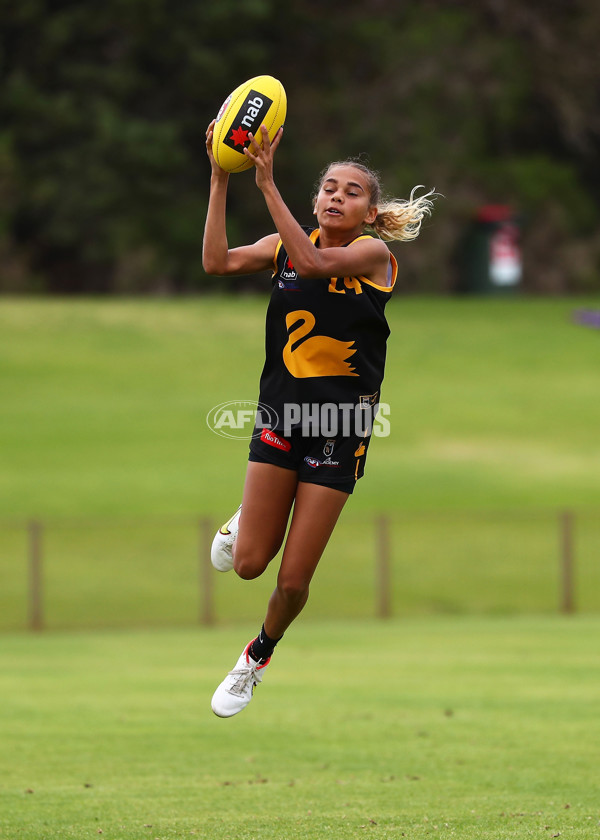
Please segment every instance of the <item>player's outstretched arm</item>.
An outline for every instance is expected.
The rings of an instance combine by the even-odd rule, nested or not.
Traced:
[[[226,203],[229,174],[217,165],[212,152],[212,143],[214,124],[214,119],[208,127],[206,134],[207,153],[211,164],[211,177],[209,202],[203,240],[203,267],[208,274],[219,275],[233,275],[253,273],[272,268],[276,249],[279,237],[276,233],[263,238],[251,245],[229,249],[226,231]]]
[[[273,172],[273,156],[282,138],[282,128],[271,143],[265,125],[261,126],[262,147],[251,134],[251,144],[244,152],[254,163],[256,171],[256,184],[263,194],[268,209],[287,252],[298,274],[305,279],[336,276],[364,275],[385,284],[389,262],[389,251],[385,243],[377,239],[363,240],[344,247],[317,248],[307,236],[285,203],[275,183]]]

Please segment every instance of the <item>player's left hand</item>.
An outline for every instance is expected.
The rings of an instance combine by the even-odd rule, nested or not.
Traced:
[[[283,127],[280,128],[272,141],[270,141],[267,129],[265,125],[261,125],[262,143],[262,147],[258,144],[254,135],[250,134],[249,136],[251,140],[250,146],[245,148],[244,153],[253,161],[256,171],[256,184],[261,190],[268,184],[273,182],[273,160],[274,154],[281,140],[283,132]]]

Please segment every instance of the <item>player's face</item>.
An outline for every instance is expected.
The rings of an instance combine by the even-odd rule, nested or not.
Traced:
[[[370,206],[370,194],[366,176],[359,170],[349,165],[339,165],[329,169],[322,182],[315,204],[315,212],[319,226],[352,231],[374,221],[377,209]]]

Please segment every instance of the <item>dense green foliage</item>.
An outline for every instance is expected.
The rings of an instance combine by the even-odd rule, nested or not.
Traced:
[[[284,4],[271,0],[169,3],[165,0],[107,0],[101,4],[76,0],[22,0],[0,3],[0,291],[188,291],[214,284],[200,266],[201,234],[206,204],[208,167],[203,146],[205,128],[228,92],[249,76],[268,72],[281,78],[289,95],[288,131],[278,154],[278,178],[283,194],[300,220],[309,218],[309,195],[319,170],[330,160],[366,152],[391,193],[404,196],[416,182],[436,187],[444,196],[421,242],[402,249],[401,289],[445,290],[456,281],[456,250],[473,210],[482,203],[508,202],[523,216],[526,278],[529,288],[546,292],[598,288],[598,138],[597,35],[600,13],[594,0],[560,3],[484,0],[453,4],[440,0],[411,4],[390,0],[321,4],[313,0]],[[231,242],[237,245],[272,229],[249,172],[231,179]]]

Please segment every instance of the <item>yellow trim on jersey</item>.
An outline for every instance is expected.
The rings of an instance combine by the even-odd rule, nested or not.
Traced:
[[[398,266],[397,261],[393,254],[390,251],[390,262],[392,275],[390,285],[383,286],[375,283],[364,276],[357,276],[356,278],[359,282],[363,282],[381,291],[391,293],[395,285],[397,277]],[[273,277],[277,270],[277,261],[278,255],[283,243],[280,237],[273,260],[274,266]],[[309,235],[310,240],[315,246],[320,234],[320,229],[316,227]],[[352,244],[362,239],[372,239],[376,238],[369,234],[362,234],[347,244]],[[331,280],[336,280],[339,278],[328,278]]]
[[[283,244],[281,238],[280,238],[276,247],[273,262],[274,266],[273,277],[277,270],[277,261],[279,252]],[[309,236],[310,241],[315,245],[319,234],[319,229],[314,229]]]
[[[397,261],[393,254],[390,251],[390,261],[392,276],[390,285],[386,286],[382,286],[375,283],[363,276],[356,277],[358,280],[367,284],[381,291],[390,293],[393,291],[397,277],[398,267]]]
[[[390,285],[383,286],[373,282],[364,276],[357,276],[356,278],[359,282],[363,282],[383,292],[391,293],[394,288],[397,277],[398,266],[397,261],[393,254],[390,251],[390,262],[392,275]],[[347,244],[352,244],[363,239],[373,239],[377,238],[369,234],[362,234]],[[319,234],[319,228],[311,234],[311,240],[314,242],[313,237],[315,233]]]
[[[393,254],[390,251],[390,262],[392,275],[390,285],[382,286],[373,282],[364,276],[358,276],[357,278],[360,282],[364,282],[373,287],[385,292],[391,292],[394,288],[397,277],[398,266],[397,261]],[[361,239],[376,238],[368,234],[363,234],[352,241],[355,242]]]
[[[281,238],[280,238],[276,247],[276,248],[273,260],[274,268],[273,272],[273,276],[274,276],[277,270],[277,261],[278,255],[283,243],[282,242]]]

